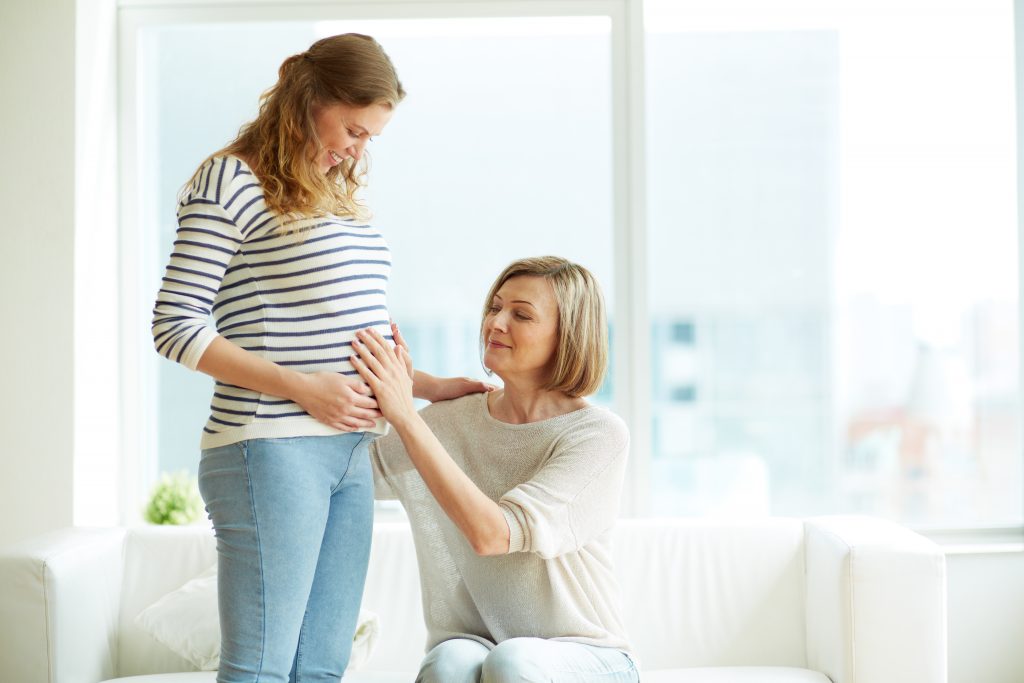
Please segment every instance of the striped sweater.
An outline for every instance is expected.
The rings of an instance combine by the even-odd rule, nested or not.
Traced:
[[[235,344],[280,365],[305,373],[327,371],[357,375],[348,360],[354,335],[359,328],[374,327],[391,339],[386,294],[391,264],[389,249],[382,235],[371,226],[332,216],[307,217],[288,223],[289,234],[282,234],[276,215],[267,210],[259,181],[244,162],[231,155],[210,159],[177,206],[178,228],[169,263],[154,307],[152,331],[157,352],[194,370],[207,347],[218,334]],[[216,381],[209,419],[203,430],[201,448],[212,448],[248,439],[336,434],[340,432],[319,422],[292,401]],[[376,432],[387,428],[380,420]]]

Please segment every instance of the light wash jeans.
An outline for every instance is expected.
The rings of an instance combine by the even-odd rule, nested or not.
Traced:
[[[360,432],[340,435],[273,439],[255,439],[203,451],[199,469],[199,486],[217,536],[219,601],[222,645],[218,683],[290,683],[339,682],[348,662],[367,569],[372,530],[373,485],[367,445],[375,435]]]
[[[492,649],[475,640],[467,639],[454,639],[440,643],[429,652],[423,662],[415,683],[638,683],[639,674],[632,660],[620,650],[577,643],[536,638],[514,638],[502,642]]]

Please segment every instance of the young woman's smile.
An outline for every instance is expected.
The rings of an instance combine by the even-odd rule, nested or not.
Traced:
[[[321,148],[318,159],[320,171],[325,173],[348,158],[361,159],[367,143],[374,137],[380,134],[391,118],[393,110],[385,105],[376,104],[365,107],[354,107],[339,103],[314,108],[314,121]]]

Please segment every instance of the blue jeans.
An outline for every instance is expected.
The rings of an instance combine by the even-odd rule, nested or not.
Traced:
[[[638,683],[639,674],[632,660],[620,650],[577,643],[536,638],[514,638],[502,642],[492,649],[475,640],[465,639],[454,639],[440,643],[429,652],[423,662],[415,683]]]
[[[199,487],[217,536],[219,601],[222,645],[218,683],[339,682],[348,662],[366,574],[372,533],[373,485],[367,445],[375,435],[359,432],[341,435],[274,439],[255,439],[203,451],[199,469]]]

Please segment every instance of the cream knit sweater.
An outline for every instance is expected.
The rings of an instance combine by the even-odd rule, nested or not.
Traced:
[[[489,415],[485,393],[428,405],[420,413],[457,464],[485,494],[501,506],[512,534],[508,555],[479,557],[434,499],[410,460],[396,432],[376,440],[370,450],[378,499],[400,499],[409,514],[416,547],[428,637],[427,650],[450,638],[471,638],[490,647],[512,637],[540,637],[631,650],[619,613],[619,592],[612,565],[609,533],[617,518],[629,443],[628,429],[621,419],[606,409],[592,406],[540,422],[516,425],[500,422]]]

